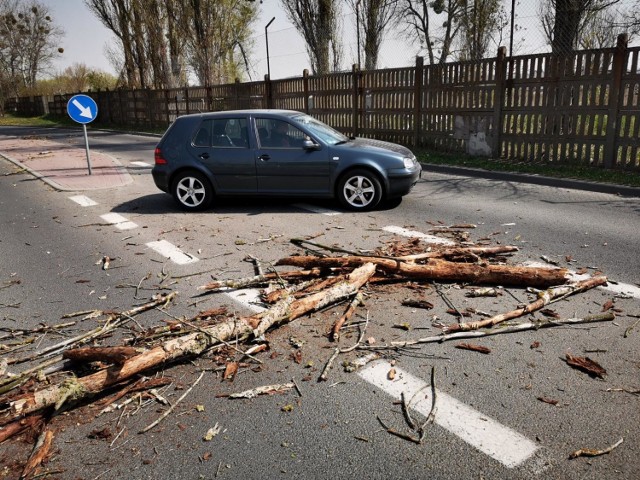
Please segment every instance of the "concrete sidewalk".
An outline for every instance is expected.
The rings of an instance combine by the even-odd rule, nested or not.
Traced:
[[[28,136],[26,137],[0,137],[0,156],[6,159],[45,182],[57,190],[64,191],[80,191],[113,188],[126,185],[132,182],[132,178],[123,165],[114,158],[108,155],[90,150],[90,158],[93,174],[89,175],[86,150],[75,145],[66,145],[50,141],[38,136]]]

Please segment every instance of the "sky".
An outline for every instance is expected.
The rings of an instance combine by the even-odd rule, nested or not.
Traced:
[[[55,24],[63,28],[65,32],[62,43],[65,52],[54,64],[54,75],[75,63],[83,63],[89,67],[115,74],[105,54],[105,47],[110,44],[117,46],[114,35],[97,19],[82,0],[38,0],[48,7]],[[266,47],[264,28],[271,19],[275,18],[268,31],[270,71],[273,79],[301,76],[304,69],[311,69],[303,40],[288,20],[280,5],[280,0],[262,0],[259,17],[255,27],[254,47],[251,59],[250,80],[261,80],[267,72]],[[545,42],[539,26],[537,11],[539,0],[517,0],[516,5],[516,24],[520,27],[515,36],[516,43],[520,37],[525,39],[514,53],[519,54],[538,53],[545,50]],[[405,67],[415,65],[415,56],[420,53],[417,46],[409,42],[397,31],[388,33],[383,44],[379,59],[379,68]],[[352,64],[357,63],[357,57],[354,15],[345,8],[342,15],[343,68],[349,69]],[[503,0],[506,11],[510,12],[511,0]],[[502,44],[509,46],[508,30]],[[627,3],[633,0],[622,0]]]

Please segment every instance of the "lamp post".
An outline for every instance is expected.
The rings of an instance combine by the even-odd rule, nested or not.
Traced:
[[[510,41],[509,56],[512,57],[513,55],[513,42],[514,30],[515,8],[515,0],[512,0],[511,4],[510,35]]]
[[[357,55],[358,69],[360,72],[361,68],[360,44],[360,19],[359,8],[361,1],[362,0],[357,0],[356,5],[355,3],[356,17],[357,39]]]
[[[268,27],[272,24],[275,19],[275,17],[273,17],[267,24],[265,27],[265,31],[266,47],[267,61],[268,77],[270,80],[270,62],[269,53],[268,32]]]

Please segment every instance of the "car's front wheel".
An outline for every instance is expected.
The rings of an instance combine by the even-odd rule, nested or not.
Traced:
[[[209,207],[213,199],[213,189],[208,179],[202,174],[198,172],[190,171],[180,173],[173,183],[172,194],[177,203],[185,210],[190,211],[200,211]]]
[[[358,169],[346,173],[339,182],[337,192],[338,198],[344,207],[351,210],[370,210],[376,207],[382,198],[382,186],[376,175],[366,170]]]

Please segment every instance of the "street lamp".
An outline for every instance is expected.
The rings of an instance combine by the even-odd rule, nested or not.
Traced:
[[[267,58],[268,78],[271,79],[270,74],[270,64],[269,53],[268,32],[268,27],[272,24],[275,19],[275,17],[274,17],[266,24],[265,28],[266,50]]]
[[[355,3],[356,16],[357,38],[357,53],[358,69],[360,72],[361,68],[360,44],[360,21],[359,8],[361,1],[362,0],[357,0],[356,5]]]

